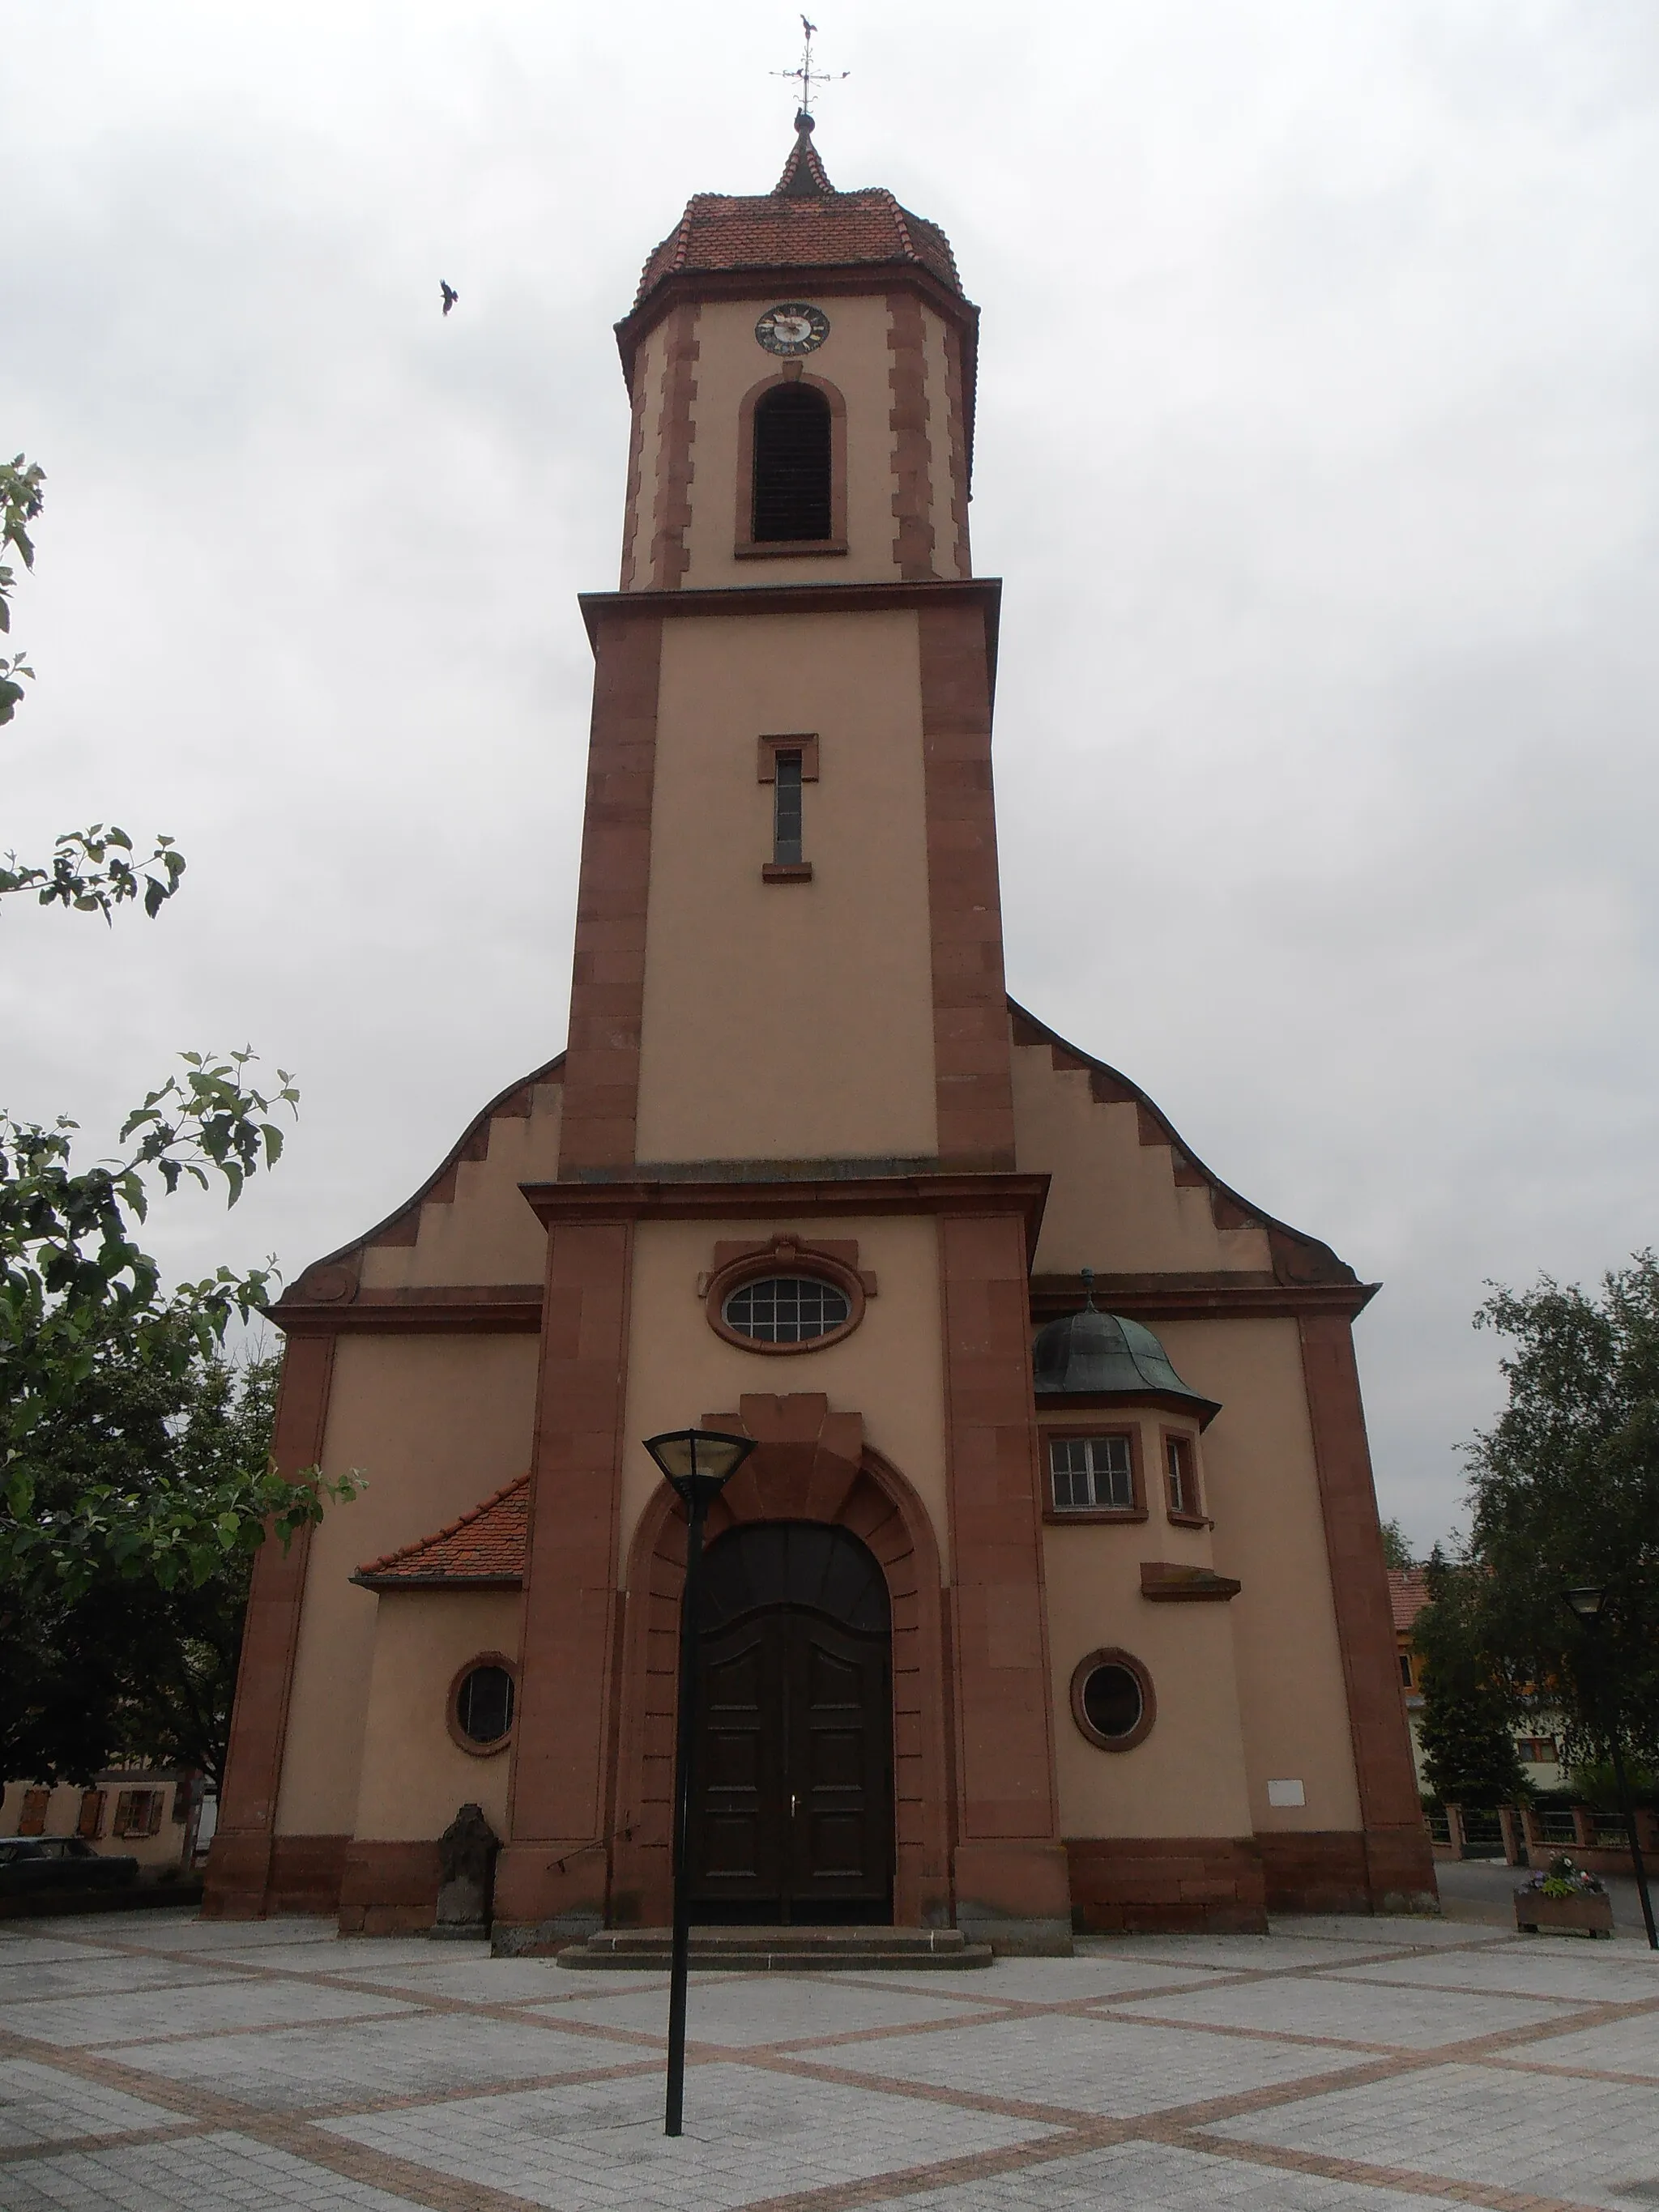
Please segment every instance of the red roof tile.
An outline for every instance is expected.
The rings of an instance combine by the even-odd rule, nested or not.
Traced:
[[[522,1581],[527,1540],[529,1478],[525,1474],[434,1534],[366,1564],[352,1577],[353,1581],[370,1588],[447,1585],[520,1585]]]
[[[805,119],[777,186],[767,196],[694,195],[675,231],[657,247],[645,265],[635,305],[636,311],[659,282],[681,270],[711,271],[908,263],[926,269],[958,295],[962,290],[950,244],[937,225],[908,213],[884,187],[841,193],[833,188],[811,140],[811,119]]]
[[[1428,1601],[1427,1577],[1425,1569],[1415,1567],[1403,1570],[1391,1569],[1387,1571],[1392,1606],[1394,1625],[1397,1632],[1410,1631],[1418,1614]]]

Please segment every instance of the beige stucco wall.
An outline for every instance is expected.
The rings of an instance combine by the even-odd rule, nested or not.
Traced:
[[[1253,1826],[1259,1830],[1337,1830],[1359,1825],[1358,1797],[1297,1323],[1288,1319],[1166,1321],[1158,1331],[1183,1379],[1224,1406],[1203,1438],[1203,1468],[1217,1569],[1242,1583],[1240,1595],[1215,1612],[1230,1624],[1234,1645]],[[1302,1779],[1308,1802],[1302,1808],[1268,1806],[1268,1779]]]
[[[530,1115],[501,1115],[490,1121],[487,1158],[458,1164],[454,1197],[447,1201],[428,1201],[422,1206],[416,1243],[368,1247],[363,1254],[362,1279],[364,1288],[387,1288],[421,1285],[540,1284],[545,1264],[544,1231],[518,1188],[521,1181],[550,1179],[556,1175],[562,1086],[544,1083],[534,1087]]]
[[[1017,1158],[1021,1170],[1048,1172],[1054,1178],[1035,1263],[1038,1272],[1070,1273],[1087,1264],[1101,1273],[1226,1269],[1263,1270],[1272,1264],[1265,1231],[1258,1226],[1222,1231],[1215,1226],[1207,1188],[1176,1185],[1170,1147],[1140,1144],[1137,1107],[1133,1103],[1099,1104],[1091,1098],[1087,1070],[1054,1070],[1048,1044],[1012,1050]]]
[[[376,1610],[376,1596],[348,1580],[358,1565],[433,1532],[526,1470],[530,1459],[539,1345],[534,1335],[344,1335],[337,1345],[322,1463],[328,1474],[363,1469],[368,1486],[352,1503],[331,1507],[313,1535],[299,1636],[276,1828],[284,1834],[349,1834],[356,1818]]]
[[[832,297],[821,303],[830,322],[830,336],[803,363],[804,372],[836,386],[846,404],[848,554],[761,560],[735,559],[740,407],[752,386],[779,374],[784,363],[761,348],[753,333],[758,318],[771,297],[749,300],[705,301],[697,313],[696,393],[692,407],[694,476],[690,488],[691,523],[686,542],[691,562],[684,581],[687,588],[781,582],[890,580],[896,573],[893,548],[895,536],[887,307],[883,295]]]
[[[1242,1742],[1233,1641],[1226,1604],[1153,1604],[1139,1594],[1140,1559],[1186,1560],[1197,1547],[1194,1532],[1166,1529],[1156,1504],[1146,1524],[1048,1526],[1043,1534],[1054,1703],[1057,1779],[1062,1833],[1068,1837],[1243,1836],[1252,1831],[1251,1808]],[[1141,1661],[1152,1675],[1157,1702],[1156,1723],[1143,1741],[1125,1753],[1104,1752],[1083,1736],[1072,1717],[1068,1685],[1083,1656],[1101,1646],[1122,1647]]]
[[[914,612],[672,620],[665,625],[654,791],[637,1145],[641,1161],[933,1154],[937,1147],[919,657]],[[757,781],[757,737],[807,728],[821,737],[821,780],[805,786],[804,850],[815,872],[811,884],[766,884],[760,872],[772,854],[772,787]]]
[[[641,1223],[635,1233],[619,1565],[623,1573],[639,1515],[663,1480],[639,1440],[647,1436],[692,1425],[706,1413],[735,1411],[743,1393],[823,1392],[833,1410],[862,1413],[866,1441],[886,1455],[921,1496],[933,1521],[945,1572],[948,1573],[944,1411],[936,1230],[932,1219],[881,1218],[818,1222]],[[815,1232],[826,1237],[858,1242],[860,1266],[876,1273],[878,1293],[867,1302],[864,1322],[849,1336],[822,1350],[784,1356],[745,1352],[714,1334],[696,1288],[719,1240],[762,1241],[787,1232],[810,1242]]]
[[[507,1743],[489,1755],[470,1755],[455,1743],[446,1725],[449,1687],[465,1663],[490,1652],[517,1659],[520,1602],[518,1593],[416,1590],[380,1594],[374,1626],[362,1765],[354,1832],[362,1840],[422,1840],[439,1837],[465,1802],[477,1802],[499,1836],[507,1834]]]

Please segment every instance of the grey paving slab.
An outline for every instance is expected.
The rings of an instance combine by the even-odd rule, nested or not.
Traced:
[[[1201,2212],[1218,2206],[1228,2212],[1420,2212],[1448,2199],[1358,2185],[1230,2161],[1226,2159],[1160,2145],[1130,2143],[1055,2160],[1018,2171],[904,2195],[906,2212]]]
[[[32,1960],[15,1965],[0,1954],[0,2018],[15,2007],[48,1997],[102,1995],[175,1987],[230,1978],[210,1958],[191,1965],[155,1958],[129,1958],[116,1954],[77,1954],[63,1960]]]
[[[1299,1915],[1270,1916],[1269,1929],[1273,1936],[1286,1938],[1307,1937],[1386,1948],[1410,1945],[1429,1949],[1448,1946],[1502,1941],[1508,1930],[1498,1929],[1487,1936],[1477,1926],[1425,1915]]]
[[[30,1962],[70,1961],[97,1957],[112,1957],[119,1954],[110,1951],[100,1952],[74,1941],[8,1934],[0,1927],[0,1962],[9,1970]]]
[[[1413,1990],[1312,1977],[1269,1980],[1128,2003],[1122,2009],[1169,2022],[1280,2031],[1419,2051],[1553,2020],[1570,2023],[1574,2009],[1562,2003],[1505,1993],[1474,1997],[1441,1990]]]
[[[483,1943],[461,1945],[434,1942],[423,1937],[343,1938],[333,1936],[321,1941],[296,1940],[263,1947],[234,1947],[222,1954],[240,1962],[275,1970],[289,1969],[307,1972],[373,1978],[398,1968],[448,1964],[487,1958],[489,1950]]]
[[[1393,2167],[1453,2181],[1480,2182],[1528,2194],[1619,2208],[1659,2202],[1659,2089],[1472,2066],[1449,2066],[1316,2097],[1217,2125],[1215,2135]]]
[[[7,2212],[407,2212],[410,2200],[341,2178],[329,2170],[228,2131],[179,2140],[21,2161],[0,2173],[0,2203]]]
[[[1354,1957],[1354,1946],[1340,1939],[1293,1936],[1175,1934],[1126,1938],[1104,1954],[1137,1963],[1156,1960],[1218,1972],[1281,1972],[1290,1969],[1340,1964]],[[1393,1948],[1390,1939],[1382,1939],[1370,1947],[1379,1952]]]
[[[1154,1956],[1144,1959],[1133,1952],[1125,1957],[1114,1954],[1064,1959],[1012,1959],[997,1960],[990,1967],[955,1973],[896,1970],[877,1973],[860,1969],[859,1980],[938,1995],[944,1990],[969,2000],[1004,1999],[1016,2002],[1045,2003],[1070,2002],[1153,1989],[1204,1986],[1216,1978],[1212,1969],[1178,1965]]]
[[[278,2030],[269,2034],[193,2038],[179,2042],[122,2047],[120,2064],[185,2084],[210,2083],[215,2092],[264,2110],[287,2112],[344,2107],[392,2096],[440,2096],[471,2087],[580,2072],[628,2063],[635,2054],[592,2037],[563,2033],[536,2025],[452,2014],[416,2014],[387,2021]]]
[[[0,2057],[0,2148],[12,2149],[70,2141],[78,2137],[131,2132],[147,2128],[179,2124],[179,2114],[36,2062]],[[0,2205],[5,2203],[6,2182],[0,2173]]]
[[[949,1996],[848,1987],[818,1973],[793,1976],[777,1974],[737,1980],[712,1978],[688,1992],[688,2034],[694,2039],[732,2045],[767,2045],[885,2027],[922,2027],[949,2022],[976,2009],[967,1990]],[[666,1987],[606,1998],[595,1996],[554,2008],[535,2008],[535,2017],[586,2021],[666,2039]],[[965,1983],[981,1979],[978,1974],[959,1978]]]
[[[854,2182],[1048,2136],[1045,2126],[867,2091],[718,2063],[690,2069],[686,2081],[685,2135],[673,2141],[663,2136],[661,2077],[544,2089],[325,2124],[330,2131],[464,2179],[512,2193],[556,2211],[726,2212],[767,2197]]]
[[[1586,2068],[1598,2070],[1642,2075],[1659,2081],[1659,2014],[1638,2015],[1557,2037],[1545,2038],[1505,2055],[1518,2063]]]
[[[552,1960],[477,1957],[461,1961],[453,1955],[440,1964],[428,1962],[382,1971],[360,1966],[353,1978],[422,2000],[435,1996],[476,2003],[527,2004],[538,2000],[548,2002],[580,1996],[592,1985],[617,1983],[617,1974],[580,1975],[560,1970]],[[666,1987],[666,1978],[653,1986]],[[640,1985],[629,1977],[629,1987]]]
[[[155,1950],[255,1948],[299,1942],[331,1943],[339,1940],[333,1919],[314,1915],[284,1915],[261,1921],[204,1920],[194,1909],[163,1909],[130,1913],[74,1917],[57,1924],[89,1938]]]
[[[969,2092],[1108,2117],[1138,2115],[1300,2079],[1364,2063],[1358,2056],[1251,2039],[1226,2038],[1194,2031],[1063,2014],[890,2039],[861,2054],[855,2049],[834,2055],[834,2063]]]
[[[160,2033],[194,2036],[228,2027],[252,2027],[321,2021],[356,2014],[405,2013],[411,2008],[405,2002],[376,1995],[264,1978],[249,1977],[195,1984],[173,1990],[50,2000],[15,2008],[7,2017],[14,2032],[46,2042],[76,2047],[92,2047],[153,2039]]]
[[[1338,1978],[1359,1982],[1385,1981],[1418,1988],[1462,1986],[1589,2002],[1659,2002],[1659,1959],[1642,1948],[1541,1938],[1521,1944],[1511,1943],[1479,1953],[1429,1956],[1340,1970]]]

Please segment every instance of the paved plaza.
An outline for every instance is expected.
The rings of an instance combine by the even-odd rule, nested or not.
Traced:
[[[422,1939],[339,1940],[326,1922],[296,1919],[226,1925],[166,1911],[0,1925],[0,2209],[111,2212],[390,2212],[408,2205],[476,2212],[543,2206],[556,2212],[821,2212],[889,2204],[918,2212],[1084,2212],[1084,2208],[1204,2208],[1204,2212],[1397,2212],[1429,2206],[1659,2208],[1659,1961],[1635,1942],[1518,1937],[1495,1928],[1429,1921],[1295,1920],[1267,1937],[1144,1937],[1091,1943],[1074,1960],[1001,1962],[984,1972],[699,1976],[691,1990],[686,2136],[672,2143],[660,2135],[665,1980],[658,1976],[577,1972]]]

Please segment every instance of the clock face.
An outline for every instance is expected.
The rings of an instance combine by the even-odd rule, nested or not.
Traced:
[[[776,305],[762,316],[756,327],[757,342],[767,351],[781,356],[798,356],[814,351],[829,335],[830,321],[821,310],[807,303],[793,302]]]

